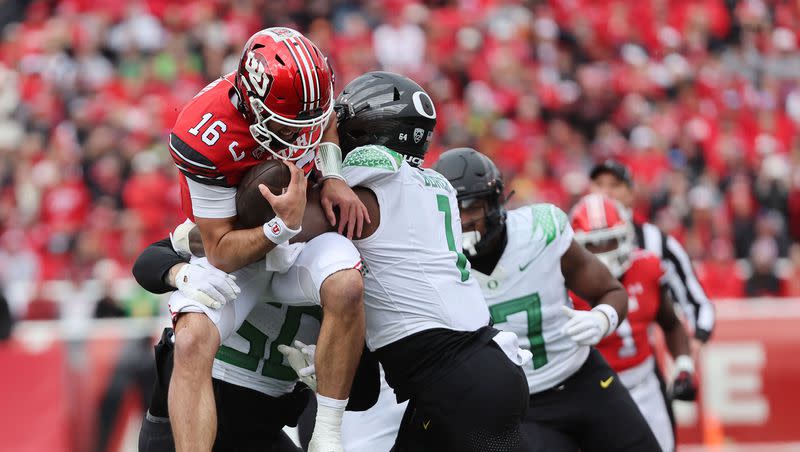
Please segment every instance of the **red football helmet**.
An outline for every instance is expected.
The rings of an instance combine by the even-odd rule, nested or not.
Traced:
[[[635,245],[635,233],[628,211],[621,203],[599,194],[591,194],[582,198],[573,208],[570,213],[571,224],[575,233],[575,240],[595,254],[608,268],[615,277],[620,278],[631,265],[630,255]]]
[[[259,144],[278,158],[286,160],[297,160],[320,142],[323,130],[333,111],[333,74],[327,60],[316,46],[299,32],[286,27],[272,27],[260,31],[252,36],[246,44],[236,73],[235,84],[240,95],[246,115],[251,124],[250,132]],[[277,133],[269,128],[271,121],[280,126],[282,133]]]

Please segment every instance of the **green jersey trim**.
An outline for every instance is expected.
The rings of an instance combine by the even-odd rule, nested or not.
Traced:
[[[343,167],[363,167],[380,169],[384,169],[393,172],[398,171],[403,161],[402,156],[396,152],[383,146],[375,145],[367,145],[355,149],[347,154],[343,162]]]
[[[532,215],[532,236],[535,237],[538,229],[541,229],[545,240],[545,246],[549,245],[554,241],[558,234],[563,233],[568,223],[567,215],[560,209],[551,204],[536,204],[530,206]]]

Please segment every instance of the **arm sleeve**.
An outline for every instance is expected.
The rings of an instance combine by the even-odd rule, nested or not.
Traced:
[[[224,187],[204,184],[197,182],[190,178],[186,178],[187,184],[189,190],[191,199],[193,216],[200,218],[229,218],[237,215],[236,202],[236,197],[237,189],[234,187]]]
[[[663,257],[674,271],[673,275],[667,275],[667,282],[673,295],[681,305],[695,331],[695,337],[703,342],[707,341],[712,334],[715,323],[715,312],[712,304],[696,277],[688,255],[676,239],[670,236],[665,236],[663,251]]]
[[[175,290],[175,288],[165,283],[164,278],[168,272],[174,265],[187,262],[176,253],[173,249],[169,238],[165,238],[148,246],[139,256],[133,266],[132,271],[134,277],[139,284],[146,290],[152,293],[159,294],[170,292]]]

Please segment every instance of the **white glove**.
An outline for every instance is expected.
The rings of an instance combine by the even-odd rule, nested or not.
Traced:
[[[317,385],[314,362],[315,358],[315,350],[316,346],[314,344],[308,345],[296,340],[292,346],[282,345],[278,345],[277,350],[285,356],[289,364],[297,373],[300,380],[313,390],[316,391]]]
[[[562,310],[566,316],[571,319],[561,328],[561,333],[568,336],[575,342],[580,345],[594,345],[604,338],[609,329],[610,324],[607,316],[602,312],[594,310],[586,311],[574,310],[566,306],[562,306]]]
[[[213,309],[219,309],[228,302],[235,300],[241,291],[235,281],[236,277],[215,268],[208,268],[193,264],[185,264],[177,273],[175,279],[175,287],[186,297],[201,303]]]

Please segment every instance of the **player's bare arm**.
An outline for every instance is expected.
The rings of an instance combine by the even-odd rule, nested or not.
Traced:
[[[627,314],[628,296],[626,291],[617,279],[613,277],[605,265],[593,254],[573,240],[568,249],[561,259],[561,270],[564,277],[566,287],[594,306],[591,311],[577,311],[566,306],[562,307],[563,313],[571,319],[562,328],[562,333],[569,336],[577,343],[581,345],[595,345],[603,338],[613,333]]]
[[[326,232],[333,232],[337,229],[328,221],[325,212],[319,201],[320,197],[320,190],[316,188],[309,191],[303,219],[301,232],[288,241],[291,243],[306,242]],[[366,238],[372,235],[378,228],[380,224],[380,212],[377,198],[371,190],[363,187],[355,187],[353,192],[363,205],[367,214],[373,220],[365,224],[357,238]],[[188,245],[192,255],[198,257],[206,256],[202,238],[198,228],[194,227],[188,233]]]
[[[688,333],[674,310],[674,304],[669,294],[668,288],[662,285],[659,309],[656,317],[656,321],[664,333],[666,342],[671,355],[676,357],[683,355],[690,355],[690,346]]]
[[[669,391],[672,398],[677,400],[692,401],[696,399],[698,388],[691,351],[689,335],[685,327],[677,315],[674,309],[675,304],[671,296],[668,287],[662,285],[659,309],[656,316],[656,321],[663,331],[668,349],[674,360],[673,370],[669,385]]]
[[[275,247],[276,243],[269,239],[263,226],[247,229],[235,229],[236,217],[219,219],[201,218],[197,217],[196,221],[209,262],[217,268],[229,273],[264,258],[266,254]],[[274,195],[266,186],[259,186],[262,195],[272,207],[277,218],[281,219],[285,227],[294,230],[300,229],[306,204],[306,181],[301,170],[291,162],[285,162],[291,172],[291,180],[284,194]]]
[[[614,308],[618,315],[620,323],[627,316],[628,295],[621,283],[613,277],[607,268],[597,257],[574,240],[561,260],[561,267],[567,288],[594,306],[605,304]]]
[[[323,135],[322,142],[318,151],[318,161],[323,162],[322,172],[323,179],[320,203],[331,226],[338,226],[338,234],[346,234],[348,239],[357,238],[362,238],[363,227],[365,222],[370,224],[370,215],[364,204],[349,186],[341,175],[341,168],[328,168],[329,162],[338,162],[338,166],[341,166],[341,153],[336,125],[336,121],[330,121]],[[338,220],[335,211],[336,207],[339,211]],[[325,173],[330,172],[331,176]]]

